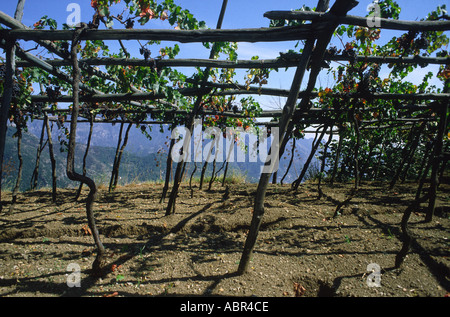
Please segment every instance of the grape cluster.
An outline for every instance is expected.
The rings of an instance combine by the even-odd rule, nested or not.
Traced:
[[[46,89],[47,96],[49,96],[49,98],[54,99],[58,98],[61,94],[61,90],[60,92],[61,87],[59,86],[48,86]]]
[[[21,95],[21,88],[18,82],[14,81],[13,84],[12,90],[13,90],[12,96],[15,97],[17,97]]]
[[[238,111],[239,113],[239,108],[235,103],[234,105],[233,100],[234,99],[230,98],[225,106],[222,110],[225,111],[232,111],[236,114]]]
[[[144,47],[141,47],[140,50],[140,54],[143,55],[145,60],[148,61],[148,60],[151,55],[151,51],[148,49]]]
[[[92,19],[87,25],[88,28],[91,29],[98,29],[98,28],[100,24],[100,20],[102,20],[104,23],[103,17],[99,14],[98,10],[97,10],[94,15]]]
[[[6,66],[7,65],[3,64],[1,65],[0,66],[0,78],[3,78],[3,80],[6,74]]]
[[[411,53],[418,54],[422,50],[427,50],[430,45],[430,41],[427,37],[427,32],[423,32],[419,34],[417,31],[410,31],[397,39],[397,43],[400,49],[403,53],[403,55],[407,55]]]
[[[69,55],[70,54],[69,47],[69,43],[67,41],[63,41],[62,43],[61,41],[61,49],[65,55]]]
[[[126,29],[132,29],[134,26],[134,20],[133,20],[129,18],[129,19],[126,20]]]
[[[426,38],[425,33],[422,33],[420,38],[416,40],[415,44],[416,48],[421,49],[427,49],[429,47],[430,43],[430,41]]]
[[[369,91],[371,75],[370,72],[366,72],[362,74],[361,79],[359,83],[357,88],[357,92],[362,93],[368,92]]]
[[[159,77],[161,74],[162,69],[157,67],[157,63],[155,59],[149,59],[151,55],[151,51],[148,49],[144,47],[141,47],[140,50],[140,54],[143,55],[146,62],[149,62],[149,66],[151,67],[152,71],[157,73]]]
[[[156,72],[159,78],[161,76],[162,68],[158,68],[157,65],[157,63],[155,59],[151,59],[151,61],[149,62],[151,62],[150,66],[153,72]]]
[[[336,46],[331,46],[333,47],[328,48],[325,53],[325,59],[329,59],[337,55],[339,51]]]
[[[397,39],[397,43],[399,44],[400,48],[406,51],[410,49],[417,34],[417,32],[415,31],[410,31]]]
[[[12,88],[12,95],[13,97],[17,97],[21,95],[21,88],[18,82],[14,80]],[[6,72],[6,66],[7,65],[4,64],[0,65],[0,77],[3,81],[5,80]]]
[[[346,47],[342,54],[343,56],[351,58],[350,59],[350,64],[354,64],[356,60],[356,53],[353,47]]]

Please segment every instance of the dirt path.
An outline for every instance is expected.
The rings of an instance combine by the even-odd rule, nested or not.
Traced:
[[[217,183],[213,191],[195,192],[192,199],[186,185],[182,187],[175,215],[164,217],[166,204],[159,204],[162,185],[145,184],[120,187],[112,195],[101,189],[95,208],[99,229],[111,260],[111,273],[101,280],[92,280],[87,274],[95,256],[93,241],[86,224],[83,201],[73,202],[75,190],[59,190],[57,206],[51,203],[51,192],[43,190],[20,194],[14,216],[0,215],[0,296],[159,296],[163,295],[192,296],[265,296],[283,297],[304,296],[425,296],[442,297],[449,293],[450,186],[440,187],[437,214],[431,223],[423,223],[424,214],[419,211],[413,214],[409,223],[416,240],[401,269],[393,269],[395,256],[401,246],[399,224],[404,210],[414,196],[416,184],[402,184],[390,192],[384,184],[363,184],[358,194],[342,211],[342,216],[332,218],[337,203],[344,200],[353,185],[345,184],[323,187],[325,197],[317,201],[316,184],[303,184],[297,193],[292,193],[289,186],[270,185],[266,201],[266,213],[249,272],[242,276],[235,276],[252,214],[253,196],[256,184],[230,184],[230,198],[223,199],[224,189]],[[71,262],[80,266],[81,272],[80,287],[68,287],[67,282],[70,272],[66,269]],[[367,266],[374,263],[381,271],[378,287],[369,287]],[[2,197],[9,202],[10,196],[6,193]]]

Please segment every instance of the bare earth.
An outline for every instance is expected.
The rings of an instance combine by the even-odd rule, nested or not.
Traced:
[[[241,276],[235,275],[252,215],[255,184],[230,184],[230,198],[222,198],[226,189],[215,183],[212,191],[198,191],[196,187],[192,199],[187,185],[183,185],[177,203],[176,214],[165,217],[166,203],[159,203],[163,185],[155,184],[130,185],[118,188],[113,194],[102,188],[95,205],[97,224],[111,261],[111,272],[102,279],[95,280],[88,275],[95,256],[94,242],[87,226],[84,204],[86,189],[80,201],[74,203],[75,190],[59,190],[57,206],[51,203],[51,191],[43,190],[20,194],[15,212],[12,216],[0,215],[0,296],[10,297],[69,296],[97,297],[170,296],[205,296],[312,297],[325,296],[348,297],[443,297],[450,292],[449,256],[450,228],[450,185],[441,185],[438,194],[437,211],[431,223],[424,223],[423,209],[413,213],[409,222],[415,241],[401,269],[393,269],[395,256],[401,247],[400,221],[406,207],[413,199],[417,184],[400,184],[391,192],[384,183],[363,183],[359,192],[343,210],[342,215],[332,218],[336,205],[347,197],[354,184],[323,185],[325,197],[318,201],[316,183],[302,184],[297,193],[292,192],[289,185],[270,185],[266,199],[266,212],[248,273]],[[66,269],[71,262],[81,267],[81,287],[68,287],[67,282],[70,272]],[[380,287],[369,287],[367,282],[371,272],[366,269],[371,262],[381,267]],[[10,194],[2,193],[4,202],[10,202]]]

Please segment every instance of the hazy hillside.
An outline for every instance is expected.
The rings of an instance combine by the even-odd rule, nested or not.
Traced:
[[[139,156],[126,151],[123,155],[120,169],[121,183],[136,182],[140,182],[148,180],[155,180],[159,178],[163,168],[158,167],[156,163],[158,157],[156,153],[152,153],[145,156]],[[108,184],[115,154],[115,147],[106,147],[91,145],[87,159],[87,174],[91,177],[98,183]],[[36,160],[37,147],[39,143],[39,138],[31,133],[24,133],[22,142],[23,170],[21,186],[21,190],[26,190],[30,188],[30,183]],[[11,137],[15,131],[15,127],[8,127],[8,132],[5,149],[3,184],[4,189],[12,188],[16,182],[18,164],[17,151],[17,139]],[[67,152],[60,152],[60,146],[56,137],[54,141],[54,151],[55,155],[58,187],[68,187],[77,186],[77,183],[70,181],[66,175],[66,170]],[[38,187],[51,187],[51,162],[47,145],[41,155],[39,172]],[[87,146],[83,144],[77,144],[75,159],[75,168],[77,172],[82,173],[82,160]]]
[[[128,143],[127,146],[127,151],[131,152],[137,155],[142,156],[157,152],[161,146],[164,146],[164,142],[170,137],[170,133],[165,130],[165,133],[160,133],[160,126],[153,126],[151,134],[151,141],[140,130],[133,126],[130,130]],[[94,124],[91,142],[91,146],[110,147],[116,148],[120,129],[120,124],[116,124],[98,123],[99,124]],[[90,128],[89,123],[78,123],[77,128],[77,143],[82,144],[86,144]],[[42,125],[42,121],[34,121],[29,123],[29,132],[38,137],[40,136]],[[56,123],[54,123],[52,136],[56,141],[60,132],[57,127]],[[70,124],[66,122],[65,126],[68,128]],[[127,126],[125,124],[123,134],[124,134]]]
[[[138,129],[133,126],[130,131],[128,143],[122,158],[120,169],[120,184],[139,182],[164,180],[165,170],[170,134],[167,129],[162,134],[159,126],[154,126],[150,140]],[[95,124],[87,162],[88,175],[99,184],[109,184],[110,176],[118,139],[120,125],[102,124]],[[42,121],[35,121],[29,124],[28,133],[24,133],[22,144],[22,151],[24,166],[21,185],[21,190],[26,190],[30,188],[31,175],[35,165],[37,147],[42,126]],[[16,180],[18,163],[17,154],[17,140],[11,137],[15,131],[15,127],[8,127],[4,162],[5,170],[3,178],[4,189],[11,189],[14,185]],[[72,187],[78,184],[66,178],[66,152],[62,152],[58,139],[60,132],[54,123],[52,134],[57,165],[58,187]],[[297,142],[294,164],[283,182],[288,184],[297,178],[310,151],[312,139],[307,139]],[[235,174],[240,175],[248,182],[258,182],[262,163],[236,163],[229,164],[229,175]],[[89,131],[89,124],[80,124],[77,133],[77,143],[75,169],[81,173],[82,161],[85,151],[87,138]],[[42,152],[39,172],[38,187],[51,187],[51,167],[48,146]],[[289,162],[291,150],[291,144],[289,143],[281,160],[278,175],[278,181],[283,176]],[[189,163],[188,168],[188,176],[194,167],[194,163]],[[202,163],[197,163],[197,177],[201,171]],[[212,164],[210,163],[206,177],[210,175]],[[222,168],[222,163],[218,162],[215,169]]]

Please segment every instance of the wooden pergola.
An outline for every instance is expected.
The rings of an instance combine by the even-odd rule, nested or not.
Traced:
[[[248,29],[234,29],[222,30],[221,25],[227,4],[225,0],[216,29],[188,30],[170,30],[132,29],[114,30],[88,29],[84,25],[74,30],[31,30],[20,22],[22,9],[20,0],[15,19],[0,11],[0,23],[10,29],[0,29],[0,45],[6,52],[6,68],[5,83],[0,116],[0,166],[3,159],[8,113],[12,99],[12,85],[14,72],[17,67],[37,67],[73,86],[73,94],[54,97],[43,95],[32,95],[31,103],[53,103],[64,102],[73,104],[72,109],[43,109],[41,114],[29,114],[38,119],[45,119],[50,115],[70,114],[71,121],[67,173],[70,179],[86,184],[90,189],[87,205],[87,217],[99,253],[93,267],[95,272],[100,272],[103,262],[104,248],[100,240],[92,209],[92,205],[97,190],[94,182],[88,176],[77,174],[73,169],[74,150],[77,122],[90,122],[80,117],[80,104],[117,102],[135,106],[134,110],[101,108],[96,110],[99,115],[105,112],[118,114],[131,113],[148,116],[160,114],[176,114],[185,116],[185,126],[192,131],[195,118],[204,115],[218,115],[238,118],[246,115],[241,112],[207,110],[200,107],[204,95],[259,95],[282,96],[288,98],[280,111],[263,111],[257,118],[272,118],[272,122],[263,122],[258,124],[279,127],[279,145],[271,148],[272,153],[282,153],[296,125],[303,122],[311,126],[326,123],[333,127],[333,116],[335,109],[312,108],[310,101],[317,97],[316,82],[324,61],[363,61],[384,64],[450,64],[450,57],[396,57],[328,55],[327,48],[336,29],[341,24],[367,27],[367,19],[346,14],[359,3],[354,0],[336,0],[330,8],[329,0],[319,0],[315,12],[293,11],[272,11],[265,14],[266,18],[305,21],[299,26]],[[201,82],[188,81],[189,87],[178,90],[181,95],[194,98],[193,108],[189,111],[180,109],[166,100],[164,95],[141,91],[133,87],[133,93],[107,94],[80,82],[80,70],[86,70],[102,78],[114,81],[113,77],[94,67],[103,65],[172,67],[205,67],[204,74],[208,75],[211,68],[255,69],[294,68],[295,73],[289,90],[209,82],[207,75]],[[263,60],[214,60],[214,46],[209,59],[147,59],[107,58],[77,59],[77,43],[86,40],[158,40],[184,43],[219,42],[250,42],[305,41],[302,54],[282,55],[277,59]],[[402,226],[405,237],[404,247],[397,257],[395,265],[400,265],[409,247],[407,223],[412,210],[420,203],[428,200],[432,207],[436,198],[437,178],[437,169],[444,156],[442,150],[442,141],[447,128],[447,116],[450,93],[447,89],[442,93],[403,94],[370,92],[349,94],[332,94],[337,98],[359,98],[403,101],[398,109],[435,110],[441,116],[424,118],[407,115],[394,119],[402,125],[421,120],[434,120],[439,122],[439,130],[436,137],[437,145],[433,154],[433,169],[429,194],[417,200],[405,212]],[[242,275],[247,269],[256,241],[265,210],[264,203],[266,192],[272,172],[261,174],[256,193],[252,220],[238,270]],[[407,21],[380,19],[380,29],[424,31],[450,31],[450,21]],[[32,41],[59,57],[56,59],[40,59],[18,46],[18,40]],[[177,166],[174,182],[166,212],[173,213],[181,175],[184,163],[180,162]],[[71,41],[70,53],[57,48],[52,41]],[[149,119],[133,123],[160,124],[172,122]],[[93,122],[134,122],[120,119],[110,120],[93,118]],[[72,66],[73,73],[69,74],[60,69],[64,66]],[[156,107],[157,103],[163,103],[167,108]],[[301,91],[301,85],[306,81],[306,89]],[[433,100],[432,106],[421,102]],[[381,122],[367,122],[369,130],[373,123]],[[309,78],[305,77],[309,69]],[[267,166],[271,172],[273,166]]]

